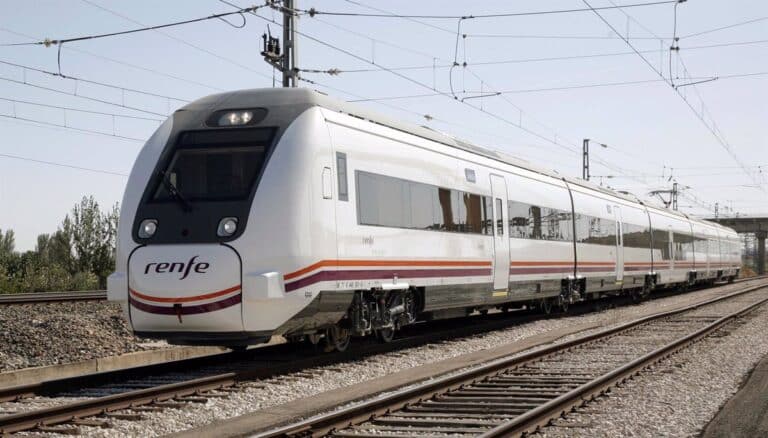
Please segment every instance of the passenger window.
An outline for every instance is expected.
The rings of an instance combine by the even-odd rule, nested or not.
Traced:
[[[348,189],[347,168],[346,155],[345,153],[337,152],[336,155],[337,172],[338,194],[338,199],[341,201],[348,201]]]
[[[493,198],[406,180],[366,172],[356,171],[358,219],[359,224],[418,229],[424,229],[488,235],[493,234],[493,221],[492,216]],[[340,181],[340,196],[343,191]]]
[[[483,225],[482,234],[489,235],[493,235],[493,202],[491,197],[483,196]]]
[[[500,198],[496,198],[496,209],[498,217],[497,220],[497,235],[502,236],[504,233],[504,220],[502,206],[502,201]]]

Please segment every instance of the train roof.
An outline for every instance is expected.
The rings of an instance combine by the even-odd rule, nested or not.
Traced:
[[[339,112],[393,129],[437,142],[452,147],[543,175],[565,181],[569,184],[583,187],[634,203],[639,203],[657,211],[699,222],[712,226],[727,229],[715,223],[691,217],[686,214],[646,204],[635,196],[605,188],[581,179],[562,175],[555,171],[540,167],[506,153],[485,148],[438,131],[431,128],[397,120],[358,105],[331,97],[321,92],[306,88],[264,88],[241,90],[211,95],[197,100],[187,105],[181,109],[198,109],[212,105],[219,107],[228,106],[232,108],[282,106],[317,106]],[[287,119],[286,124],[291,122]]]

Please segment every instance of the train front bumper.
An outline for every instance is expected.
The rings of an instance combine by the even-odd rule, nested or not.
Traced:
[[[268,330],[254,330],[248,322],[248,312],[244,312],[243,303],[244,299],[241,262],[238,253],[229,246],[214,244],[194,245],[151,245],[138,248],[130,255],[126,283],[127,289],[127,306],[130,323],[137,336],[167,340],[173,343],[200,345],[242,345],[267,342],[273,333]],[[117,282],[119,275],[112,280]]]

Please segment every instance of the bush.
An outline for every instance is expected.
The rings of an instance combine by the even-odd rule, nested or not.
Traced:
[[[98,289],[99,285],[99,277],[95,274],[91,272],[77,272],[71,279],[69,286],[69,290],[81,291],[86,290],[93,290]]]

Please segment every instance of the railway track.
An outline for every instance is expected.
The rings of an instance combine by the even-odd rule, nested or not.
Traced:
[[[503,359],[453,375],[435,379],[277,429],[260,433],[258,437],[330,436],[341,437],[464,436],[496,437],[521,436],[534,431],[574,408],[581,406],[649,366],[727,325],[768,302],[768,286],[754,287],[723,297],[683,309],[643,318],[620,326],[516,357]]]
[[[307,350],[297,351],[294,345],[281,345],[255,349],[239,353],[225,353],[204,357],[119,371],[101,373],[51,381],[0,390],[0,434],[29,430],[36,430],[45,432],[76,433],[79,425],[107,425],[110,417],[139,419],[142,410],[157,410],[178,407],[185,404],[201,402],[213,397],[223,397],[236,386],[258,379],[264,379],[313,367],[332,365],[369,356],[418,346],[426,344],[505,328],[534,320],[543,319],[542,315],[522,312],[518,314],[498,314],[469,318],[463,323],[459,320],[437,321],[421,327],[416,326],[404,332],[405,336],[389,344],[367,343],[345,352],[319,355]],[[14,409],[3,411],[3,401],[22,400],[33,406],[37,396],[55,397],[60,404],[54,407],[12,413]],[[592,309],[586,305],[571,308],[571,314],[587,313]],[[129,415],[114,413],[124,409],[133,409]],[[667,297],[671,292],[658,295]]]
[[[298,349],[295,344],[284,344],[252,349],[245,352],[232,352],[129,369],[92,374],[0,389],[0,434],[30,430],[74,434],[80,425],[96,426],[108,423],[110,416],[138,419],[141,410],[155,410],[179,407],[184,404],[204,401],[208,397],[223,397],[229,389],[256,380],[274,377],[315,367],[326,366],[456,338],[498,330],[540,319],[559,317],[521,311],[438,321],[406,327],[392,343],[382,344],[371,340],[353,345],[348,351],[320,354],[312,348]],[[8,406],[10,401],[32,406],[39,397],[58,401],[59,405],[49,408],[28,410],[24,407]],[[572,307],[568,316],[591,312],[591,308],[587,305]],[[132,414],[125,416],[113,412],[132,408]],[[56,425],[67,424],[64,430]],[[22,412],[8,413],[21,408]],[[88,417],[105,417],[95,420]],[[71,403],[68,399],[80,400]]]
[[[103,301],[107,299],[107,292],[104,290],[96,290],[92,291],[49,292],[28,293],[6,294],[0,294],[0,305],[27,304],[76,301]]]

